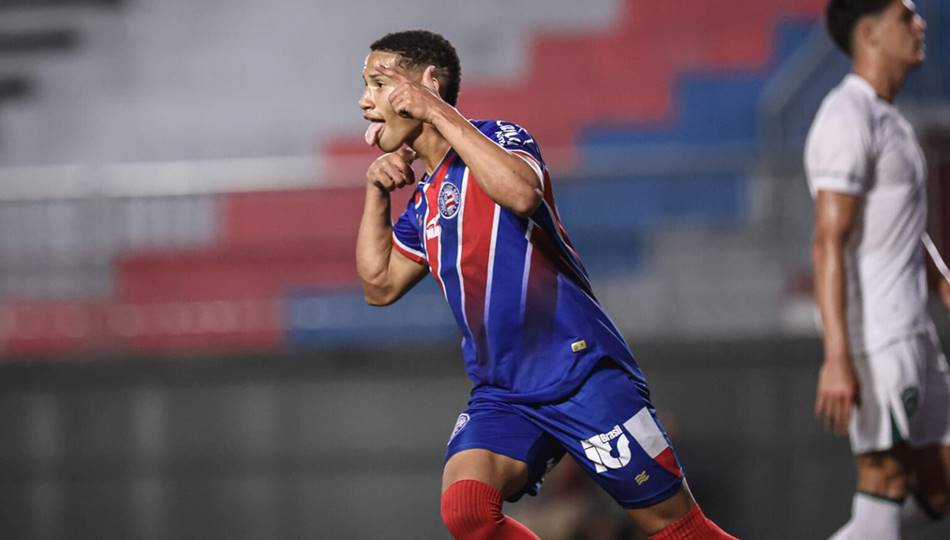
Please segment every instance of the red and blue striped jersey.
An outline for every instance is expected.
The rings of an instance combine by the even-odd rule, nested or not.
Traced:
[[[505,121],[471,121],[482,133],[507,150],[526,158],[542,179],[544,200],[530,218],[522,217],[494,202],[483,192],[470,169],[451,148],[436,169],[418,183],[406,209],[393,227],[394,247],[406,257],[428,266],[449,304],[460,329],[467,373],[475,385],[474,392],[485,392],[515,402],[551,401],[566,396],[581,384],[598,359],[609,356],[639,375],[634,359],[621,334],[594,297],[588,275],[557,214],[550,177],[536,142],[525,129]]]

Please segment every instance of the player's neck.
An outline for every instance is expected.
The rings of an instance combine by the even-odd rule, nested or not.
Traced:
[[[866,57],[856,57],[852,67],[853,72],[869,83],[879,97],[888,102],[893,103],[901,89],[909,73],[908,69],[893,62],[887,62],[872,56]]]
[[[424,165],[427,173],[430,175],[443,159],[450,147],[448,142],[432,125],[424,124],[423,128],[419,134],[409,145],[416,153],[418,158]]]

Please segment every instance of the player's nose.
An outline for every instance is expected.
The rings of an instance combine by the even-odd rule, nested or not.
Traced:
[[[359,100],[358,99],[358,104],[359,108],[365,111],[370,109],[374,106],[369,96],[369,88],[367,87],[364,91]]]

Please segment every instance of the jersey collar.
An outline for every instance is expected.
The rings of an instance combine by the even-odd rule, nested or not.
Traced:
[[[449,157],[453,152],[452,146],[449,146],[443,156],[431,173],[427,172],[422,183],[428,183],[435,174],[436,174],[449,158]]]
[[[854,86],[873,100],[891,106],[892,104],[879,96],[874,88],[866,79],[855,73],[852,72],[847,75],[846,80],[847,83]]]

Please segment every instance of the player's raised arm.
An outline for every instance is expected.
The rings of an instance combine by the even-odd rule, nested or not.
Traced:
[[[402,149],[396,152],[385,154],[373,162],[367,172],[366,196],[356,244],[356,266],[367,303],[381,306],[393,303],[415,285],[428,271],[424,265],[405,256],[393,248],[390,192],[414,183],[414,175],[410,166],[413,156],[410,150]]]
[[[522,216],[530,216],[542,201],[541,178],[538,172],[523,158],[505,150],[493,142],[469,122],[458,110],[441,99],[438,90],[439,80],[433,76],[434,66],[425,68],[420,82],[412,80],[397,68],[380,65],[376,68],[398,85],[389,96],[393,109],[402,116],[417,119],[433,125],[469,167],[482,190],[495,202]]]
[[[815,203],[816,213],[813,253],[816,299],[820,312],[824,337],[824,359],[819,378],[815,408],[815,415],[823,421],[826,428],[840,435],[846,434],[853,406],[858,404],[859,390],[848,339],[846,317],[845,246],[856,219],[860,198],[856,195],[823,190],[818,190]]]

